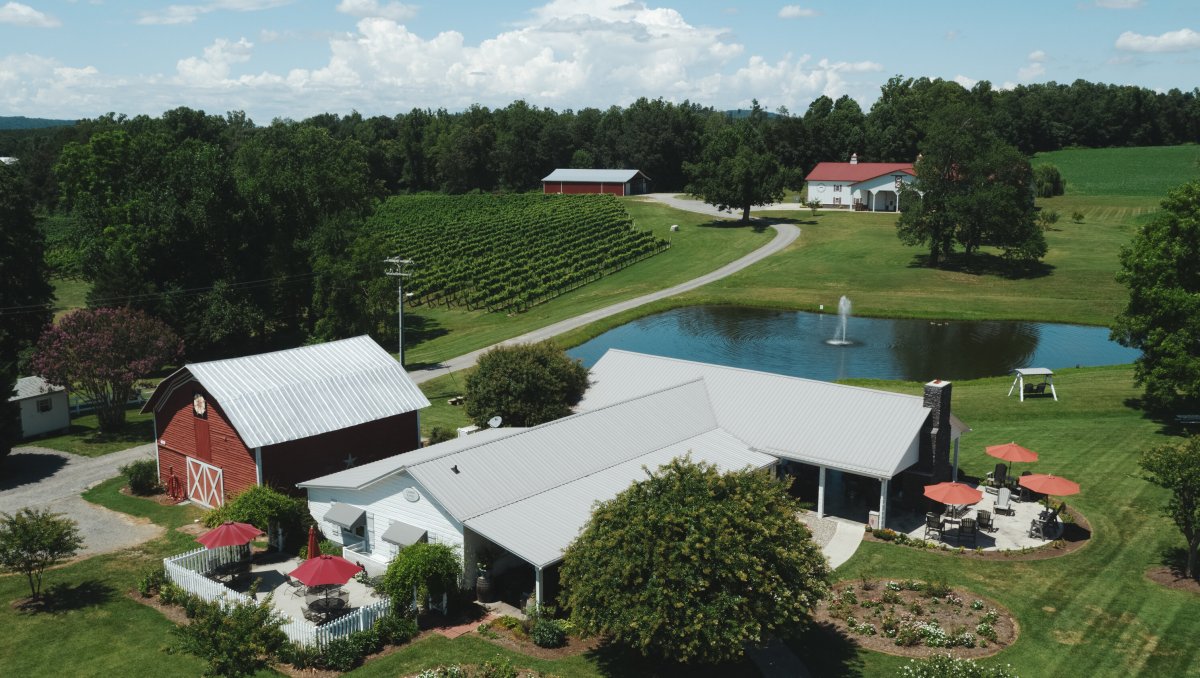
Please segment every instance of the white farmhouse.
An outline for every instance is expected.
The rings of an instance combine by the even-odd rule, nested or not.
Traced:
[[[8,398],[9,402],[19,402],[22,434],[22,438],[26,439],[50,433],[66,431],[70,426],[70,418],[68,394],[64,387],[49,384],[40,377],[31,376],[18,379],[15,385],[15,392]]]
[[[912,163],[859,163],[855,153],[848,163],[820,162],[806,178],[808,189],[808,200],[818,200],[822,207],[852,209],[857,211],[894,212],[899,210],[899,191],[904,184],[910,184],[916,179]]]

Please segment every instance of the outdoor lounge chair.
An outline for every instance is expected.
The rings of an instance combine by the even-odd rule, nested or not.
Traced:
[[[1015,510],[1010,506],[1011,496],[1011,491],[1006,487],[999,490],[994,506],[995,514],[1015,515]]]
[[[977,524],[980,530],[991,532],[997,529],[993,523],[991,512],[982,509],[977,511]]]
[[[1002,487],[1006,484],[1007,476],[1007,466],[1002,463],[998,463],[995,467],[994,471],[987,474],[987,479],[990,485],[997,487]]]
[[[972,546],[977,546],[977,524],[975,519],[969,518],[963,518],[959,524],[958,533],[958,541],[960,545],[965,537],[969,536],[972,542]]]
[[[941,538],[943,530],[943,522],[941,516],[932,512],[926,514],[924,538],[928,539],[931,532],[935,532],[938,538]]]

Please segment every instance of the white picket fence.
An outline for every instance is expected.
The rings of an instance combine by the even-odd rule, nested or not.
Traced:
[[[230,589],[202,574],[211,571],[218,566],[236,559],[238,555],[235,549],[229,548],[208,549],[200,548],[195,550],[165,558],[163,562],[167,577],[179,587],[206,600],[232,605],[238,603],[254,604],[254,600],[248,595]],[[319,626],[314,625],[306,620],[296,620],[285,614],[279,613],[286,621],[281,628],[291,641],[301,644],[322,646],[332,640],[347,636],[354,632],[369,629],[380,619],[391,612],[390,598],[381,597],[379,601]]]

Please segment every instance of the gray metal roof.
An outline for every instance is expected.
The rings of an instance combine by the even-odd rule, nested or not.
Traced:
[[[920,397],[761,372],[609,349],[591,370],[591,385],[577,409],[581,411],[600,408],[635,395],[691,379],[704,379],[719,427],[763,451],[785,458],[875,477],[890,478],[917,461],[918,435],[929,414]]]
[[[550,174],[544,177],[542,181],[559,182],[589,182],[622,183],[628,182],[641,172],[635,169],[568,169],[560,168],[555,170]]]
[[[339,489],[360,489],[405,469],[406,467],[468,448],[478,446],[490,441],[526,430],[520,427],[484,429],[467,436],[462,436],[423,448],[403,453],[299,483],[297,487],[307,488],[312,487]]]
[[[1014,374],[1019,374],[1023,376],[1029,376],[1052,375],[1053,373],[1049,368],[1018,368],[1013,370]]]
[[[343,503],[335,502],[323,517],[324,521],[333,523],[352,530],[356,524],[365,518],[365,509],[347,504]]]
[[[424,462],[409,465],[407,471],[459,522],[521,500],[716,428],[716,420],[703,382],[698,380],[537,426],[481,445],[442,455]]]
[[[250,356],[187,365],[160,383],[142,411],[156,409],[168,393],[191,378],[195,379],[212,395],[249,448],[262,447],[334,431],[427,407],[430,403],[398,362],[367,335],[343,340]]]
[[[427,536],[427,531],[418,527],[399,521],[393,521],[380,537],[381,540],[401,546],[407,546],[425,540]]]
[[[64,387],[50,384],[40,377],[37,376],[21,377],[16,382],[14,388],[15,392],[8,399],[8,401],[16,401],[34,397],[43,396],[54,392],[65,391]]]
[[[754,451],[743,442],[719,429],[713,429],[582,476],[519,501],[504,505],[466,520],[466,526],[537,567],[543,567],[561,559],[563,551],[578,535],[590,518],[595,502],[611,499],[635,482],[646,478],[646,470],[656,470],[673,459],[690,453],[692,460],[710,462],[723,471],[768,467],[777,461],[772,456]]]

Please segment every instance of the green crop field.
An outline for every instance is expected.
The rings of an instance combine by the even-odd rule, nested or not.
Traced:
[[[1169,189],[1186,181],[1200,178],[1200,145],[1182,145],[1181,146],[1092,149],[1072,149],[1037,154],[1033,160],[1033,165],[1054,164],[1066,180],[1066,196],[1136,196],[1150,198],[1156,204]]]

